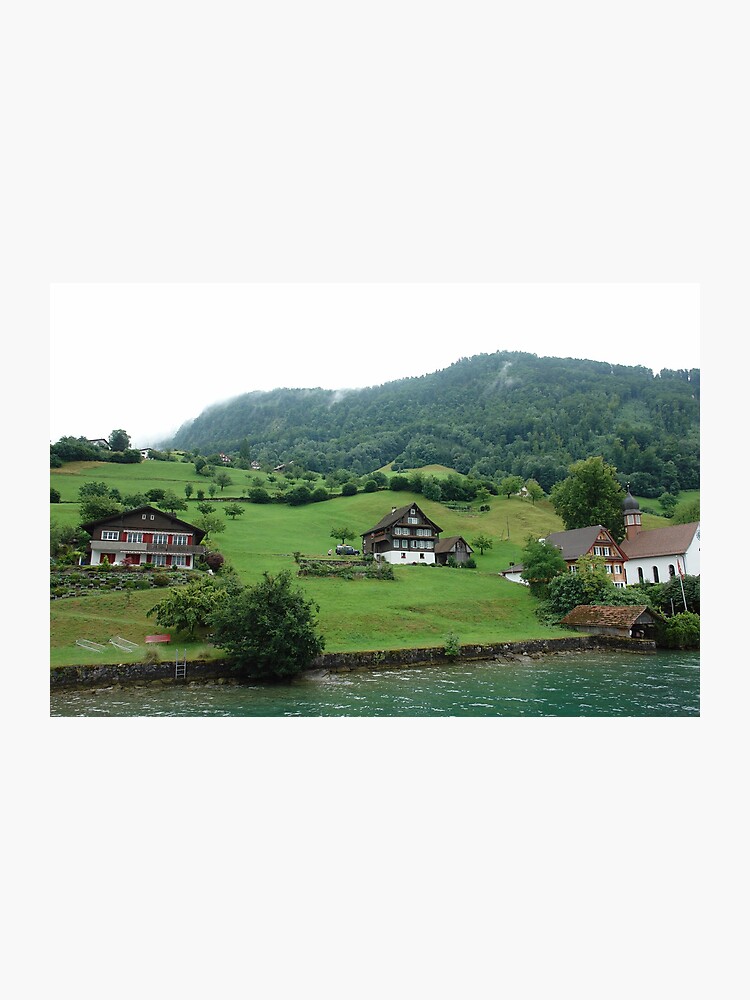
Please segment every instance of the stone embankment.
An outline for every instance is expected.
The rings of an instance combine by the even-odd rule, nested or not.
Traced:
[[[583,635],[556,639],[541,639],[518,642],[461,646],[459,656],[451,656],[441,647],[338,653],[325,653],[314,660],[306,674],[311,676],[354,671],[494,660],[500,663],[523,662],[549,655],[590,651],[600,649],[618,649],[634,653],[653,653],[656,649],[655,642],[606,636]],[[176,678],[175,660],[153,663],[109,664],[53,668],[50,672],[50,690],[151,684],[192,683],[238,681],[238,676],[227,660],[188,661],[185,678]]]

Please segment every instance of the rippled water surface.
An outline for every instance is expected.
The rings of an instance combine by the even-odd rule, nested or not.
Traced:
[[[51,716],[225,716],[254,717],[317,716],[449,717],[488,716],[699,716],[700,704],[699,654],[695,652],[665,652],[649,655],[610,653],[575,653],[514,663],[489,662],[361,672],[300,678],[286,684],[148,686],[117,690],[60,692],[51,695]]]

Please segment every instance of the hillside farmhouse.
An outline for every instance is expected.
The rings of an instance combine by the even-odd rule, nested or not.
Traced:
[[[158,509],[147,505],[83,524],[83,529],[91,535],[89,547],[91,565],[98,565],[106,559],[112,564],[136,566],[149,563],[155,566],[194,569],[196,557],[205,553],[205,548],[199,544],[205,535],[205,531]]]
[[[426,516],[416,502],[399,508],[395,508],[372,528],[362,534],[362,553],[390,563],[406,564],[415,563],[436,564],[435,550],[442,529],[434,522]],[[445,560],[449,556],[445,552]]]

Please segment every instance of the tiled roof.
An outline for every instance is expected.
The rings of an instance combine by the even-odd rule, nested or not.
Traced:
[[[463,541],[469,552],[473,551],[472,547],[460,536],[451,536],[437,542],[434,547],[434,551],[438,553],[447,552],[451,551],[458,541]]]
[[[594,544],[600,532],[604,530],[602,525],[594,525],[566,531],[552,533],[546,537],[546,542],[559,548],[565,560],[574,560],[589,551]]]
[[[662,617],[646,605],[626,606],[598,606],[582,605],[576,607],[560,621],[564,625],[626,627],[630,627],[636,623],[644,613],[648,613],[653,619]]]
[[[433,525],[438,534],[443,530],[426,516],[416,504],[411,503],[394,510],[385,516],[372,528],[362,533],[363,536],[378,530],[386,528],[396,523],[409,512],[411,508],[416,507],[429,523]]]
[[[699,522],[640,531],[632,541],[625,541],[621,543],[621,547],[629,559],[675,555],[683,555],[689,547],[699,526]]]

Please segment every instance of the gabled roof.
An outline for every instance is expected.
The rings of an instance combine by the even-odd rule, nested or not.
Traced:
[[[573,609],[561,620],[561,624],[568,625],[630,628],[646,615],[646,624],[649,619],[660,620],[664,617],[658,612],[646,605],[626,606],[601,606],[581,605]]]
[[[589,551],[596,542],[599,535],[602,531],[606,532],[612,543],[624,554],[624,550],[616,542],[607,528],[599,524],[565,531],[551,533],[545,538],[546,543],[553,545],[560,549],[564,559],[574,561]]]
[[[363,536],[379,530],[387,528],[399,522],[414,507],[430,525],[431,524],[437,533],[442,532],[442,529],[424,513],[416,503],[410,503],[395,509],[389,514],[385,516],[372,528],[362,533]]]
[[[691,523],[641,531],[632,540],[621,543],[621,547],[629,559],[643,558],[674,555],[684,555],[695,537],[696,532],[700,526],[699,521]]]
[[[194,535],[195,543],[199,544],[206,532],[194,525],[177,518],[173,515],[150,505],[144,505],[139,507],[107,516],[81,525],[84,530],[90,534],[99,526],[110,524],[125,527],[125,518],[129,518],[134,514],[150,513],[166,519],[176,526],[188,530]]]
[[[473,552],[473,548],[469,544],[461,535],[457,536],[450,536],[435,543],[434,550],[437,553],[450,552],[455,546],[458,541],[463,541],[469,552]]]

